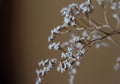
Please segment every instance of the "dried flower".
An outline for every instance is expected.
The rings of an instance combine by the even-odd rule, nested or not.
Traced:
[[[84,56],[88,49],[94,46],[97,48],[103,47],[107,47],[109,46],[108,43],[104,42],[104,39],[107,39],[116,45],[119,46],[116,41],[113,40],[111,36],[115,34],[120,34],[120,1],[116,2],[113,0],[96,0],[97,4],[101,7],[103,8],[103,15],[102,15],[105,22],[104,24],[99,24],[91,17],[91,13],[95,11],[94,7],[95,7],[92,2],[92,0],[86,0],[86,1],[78,5],[79,4],[73,3],[67,6],[69,7],[64,7],[61,11],[61,13],[64,19],[63,22],[63,24],[56,27],[52,29],[49,37],[48,38],[49,46],[48,44],[48,49],[52,50],[59,51],[61,52],[60,57],[62,59],[58,59],[56,58],[43,60],[38,63],[38,64],[40,68],[36,70],[37,77],[36,84],[40,84],[42,81],[44,76],[55,66],[56,66],[56,70],[61,73],[67,72],[68,70],[70,78],[69,79],[69,84],[74,84],[74,81],[75,75],[77,72],[77,67],[81,66],[80,65],[80,59]],[[107,9],[114,11],[116,12],[111,15],[113,15],[112,19],[116,19],[116,26],[114,29],[109,23],[109,21],[107,15]],[[64,42],[59,41],[55,42],[54,40],[60,36],[62,34],[67,34],[65,33],[70,33],[70,38]],[[116,70],[120,69],[120,58],[117,58],[117,62],[114,67],[115,71]],[[86,25],[87,26],[82,25],[81,22],[82,20]],[[110,32],[106,31],[105,29],[112,31]],[[78,17],[82,15],[83,16],[82,18]],[[110,6],[107,6],[107,4],[110,4]]]

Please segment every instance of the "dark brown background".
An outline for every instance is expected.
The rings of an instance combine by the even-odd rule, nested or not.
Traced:
[[[52,54],[52,52],[48,51],[47,47],[48,43],[47,42],[47,38],[50,33],[50,30],[54,27],[62,23],[63,18],[61,17],[60,12],[61,8],[62,8],[73,2],[79,3],[85,0],[13,0],[11,4],[11,18],[10,39],[10,52],[11,56],[10,58],[12,65],[11,63],[12,68],[8,68],[11,69],[11,74],[6,78],[10,77],[11,81],[12,79],[14,84],[35,84],[35,82],[36,76],[35,71],[38,66],[37,65],[38,61],[39,61],[48,57],[57,57],[57,53]],[[120,71],[116,73],[113,69],[113,66],[118,55],[119,56],[120,55],[119,50],[118,48],[112,45],[108,48],[104,48],[96,49],[95,48],[91,49],[81,61],[81,65],[78,71],[78,74],[76,74],[75,84],[120,84]],[[63,74],[58,73],[54,70],[48,74],[45,79],[44,84],[68,84],[68,78],[67,73]],[[96,13],[97,21],[102,21],[102,18],[98,18],[102,14],[100,13]],[[100,12],[99,10],[96,12]]]

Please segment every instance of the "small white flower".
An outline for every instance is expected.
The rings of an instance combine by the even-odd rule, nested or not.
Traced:
[[[46,72],[47,72],[47,67],[43,67],[43,71]]]
[[[69,26],[65,24],[63,24],[62,23],[61,28],[65,28]]]
[[[58,59],[55,58],[51,59],[52,64],[53,63],[56,63],[58,61],[56,60]]]
[[[98,43],[96,43],[95,47],[98,48],[100,48],[101,45]]]
[[[76,64],[76,66],[80,66],[80,61],[78,61],[74,64]]]
[[[57,67],[57,71],[62,73],[66,70],[61,66],[63,66],[61,62],[60,62],[58,66]]]
[[[82,34],[83,37],[88,37],[89,36],[87,31],[83,31]]]
[[[74,81],[74,75],[71,75],[70,73],[69,83],[71,84],[75,84],[73,83]]]
[[[64,24],[67,24],[67,26],[70,22],[71,21],[69,17],[64,17]]]
[[[120,62],[120,57],[119,57],[115,60],[118,62]]]
[[[112,3],[111,8],[112,10],[116,10],[117,8],[117,3],[113,2],[115,3]]]
[[[51,34],[57,34],[61,32],[59,30],[62,28],[59,26],[57,26],[57,27],[52,30],[51,29]]]
[[[77,9],[78,5],[74,3],[73,3],[69,5],[69,8],[72,9],[76,7]]]
[[[49,38],[48,36],[48,42],[52,41],[51,40],[50,36]]]
[[[75,10],[74,15],[76,15],[80,14],[80,11],[76,11]]]
[[[80,43],[76,43],[75,47],[76,45],[76,48],[82,49],[83,47],[84,46]]]
[[[50,65],[49,64],[46,68],[47,72],[51,70],[52,66]]]
[[[52,33],[48,38],[48,42],[50,42],[53,38],[54,40],[54,35]]]
[[[38,62],[39,67],[40,66],[44,66],[45,65],[44,61],[39,61],[41,62]]]
[[[79,9],[82,13],[86,13],[90,12],[93,8],[93,6],[90,1],[91,0],[89,0],[84,3],[80,4]]]
[[[73,49],[74,48],[68,47],[67,50],[69,52],[71,52]]]
[[[64,69],[69,68],[71,67],[71,63],[69,62],[67,61],[69,60],[65,60],[64,62],[63,60],[64,68]]]
[[[63,16],[64,15],[68,15],[68,13],[69,13],[67,8],[62,8],[61,12]]]
[[[52,49],[57,50],[59,49],[60,42],[56,43],[49,44],[48,49]]]
[[[77,24],[75,22],[71,22],[71,26],[75,26]]]
[[[44,70],[45,69],[41,70],[41,75],[44,76],[45,72]]]
[[[116,20],[117,19],[120,17],[118,17],[118,13],[114,13],[113,16]]]
[[[80,50],[81,55],[85,54],[85,49],[81,49],[83,50]]]
[[[74,43],[80,40],[80,36],[76,36],[72,34],[72,39],[69,40],[70,43]]]
[[[48,49],[52,49],[53,45],[51,44],[49,44]]]
[[[76,74],[77,72],[75,68],[74,67],[71,71],[72,74]]]
[[[72,56],[70,54],[70,53],[67,52],[66,55],[68,57]]]
[[[36,72],[37,76],[39,76],[39,75],[41,72],[42,71],[37,69]]]
[[[61,58],[66,58],[67,57],[65,53],[63,51],[61,54]]]
[[[36,82],[35,84],[40,84],[42,80],[40,77],[37,77]]]

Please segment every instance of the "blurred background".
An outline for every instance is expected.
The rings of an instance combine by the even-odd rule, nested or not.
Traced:
[[[0,84],[35,84],[36,78],[36,74],[35,72],[38,67],[38,62],[43,59],[50,57],[50,58],[59,56],[59,53],[54,53],[56,52],[49,51],[47,47],[48,45],[47,39],[50,33],[50,30],[63,22],[63,18],[60,13],[61,8],[62,8],[69,5],[68,4],[75,2],[76,3],[80,3],[85,0],[10,0],[12,1],[7,0],[4,0],[0,1],[0,15],[1,27],[2,49],[0,59]],[[76,75],[75,84],[120,84],[120,71],[117,72],[113,70],[113,67],[116,62],[116,57],[120,56],[119,49],[111,43],[109,41],[110,47],[108,48],[103,48],[97,49],[93,47],[93,48],[88,51],[86,55],[81,61],[81,65],[78,70],[78,72]],[[55,69],[49,73],[45,78],[43,84],[68,84],[68,73],[61,74],[56,71],[55,70]],[[95,20],[102,22],[103,19],[99,16],[101,16],[100,10],[97,10],[96,13]],[[115,22],[110,20],[112,25],[112,23],[114,23]]]

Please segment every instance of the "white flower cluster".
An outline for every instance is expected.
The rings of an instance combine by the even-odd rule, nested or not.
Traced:
[[[79,51],[75,54],[74,50],[76,49],[72,48],[68,47],[68,48],[66,53],[62,52],[61,54],[61,58],[66,59],[59,63],[59,65],[57,67],[57,71],[63,73],[64,71],[69,70],[73,68],[73,63],[78,60],[79,60],[80,56],[78,55],[81,55],[77,53],[79,53]],[[83,53],[82,52],[82,54],[83,54]],[[78,65],[79,65],[79,64],[78,63]]]
[[[95,45],[96,48],[100,48],[101,46],[106,47],[108,47],[108,44],[103,41],[106,38],[112,42],[116,45],[118,44],[110,37],[114,34],[119,33],[120,33],[120,13],[116,12],[113,14],[113,18],[117,20],[117,23],[116,28],[113,29],[109,23],[107,16],[107,7],[109,7],[109,9],[116,10],[120,11],[120,2],[115,2],[112,0],[96,0],[98,5],[103,8],[104,8],[103,13],[104,18],[105,22],[104,24],[98,23],[91,17],[91,12],[94,12],[91,10],[95,10],[91,0],[87,0],[79,5],[75,3],[70,4],[68,7],[64,7],[61,11],[62,15],[64,18],[63,24],[56,27],[52,29],[49,37],[48,38],[49,46],[48,44],[48,49],[58,51],[60,51],[60,58],[59,60],[55,58],[53,59],[47,59],[38,63],[41,69],[36,70],[37,76],[36,84],[40,84],[42,80],[42,79],[45,75],[48,72],[54,67],[52,66],[56,66],[57,69],[56,70],[61,73],[68,71],[70,76],[69,81],[70,84],[73,84],[74,78],[74,76],[77,72],[76,68],[80,65],[80,59],[84,56],[86,52],[90,47]],[[66,35],[64,34],[69,33],[70,37],[69,39],[64,42],[58,41],[53,41],[57,38],[62,34]],[[116,70],[120,69],[120,58],[118,58],[117,61],[116,65],[114,67],[115,71]],[[105,6],[109,1],[111,5],[112,6]],[[83,24],[81,22],[82,20]],[[87,25],[82,25],[85,24]],[[113,32],[108,32],[111,31]],[[56,39],[59,40],[61,39]],[[82,16],[84,17],[81,17]],[[106,31],[107,30],[109,31]]]
[[[65,24],[63,24],[63,25],[55,27],[55,28],[51,30],[51,33],[49,37],[48,38],[48,42],[52,41],[56,36],[58,34],[64,34],[64,32],[59,31],[63,29],[64,29],[68,26]],[[66,30],[65,32],[67,32]]]
[[[69,4],[68,8],[63,8],[61,11],[63,17],[64,15],[64,24],[68,25],[72,25],[72,26],[76,25],[76,23],[74,15],[78,14],[80,12],[76,10],[75,12],[75,9],[79,8],[78,7],[78,5],[74,3],[70,5]],[[74,10],[74,13],[73,11]]]
[[[41,61],[38,63],[39,67],[43,68],[41,69],[37,69],[36,72],[37,75],[36,84],[40,84],[42,81],[42,77],[44,77],[46,73],[50,71],[56,63],[57,61],[57,59],[55,58],[51,59],[46,59],[45,61]]]
[[[77,63],[76,65],[80,66],[79,65],[78,61],[76,60],[79,60],[81,55],[82,56],[84,53],[85,55],[85,49],[84,49],[82,44],[80,43],[74,43],[80,40],[79,37],[75,36],[73,37],[75,38],[73,38],[67,43],[71,44],[71,47],[68,46],[67,48],[67,52],[62,52],[61,54],[61,58],[65,59],[59,63],[57,67],[57,71],[63,73],[64,71],[72,69],[74,65],[73,66],[74,62],[76,62],[77,61]]]
[[[120,0],[119,2],[115,2],[111,3],[111,9],[114,10],[120,10]]]
[[[88,0],[84,3],[80,4],[79,9],[82,13],[87,13],[91,12],[94,6],[92,5],[91,0]]]
[[[52,50],[50,49],[58,50],[59,48],[60,42],[56,43],[49,44],[48,49],[49,49]]]
[[[80,36],[77,36],[73,34],[71,34],[71,38],[72,37],[69,41],[69,43],[74,43],[80,41],[81,37],[80,39]]]
[[[62,73],[68,69],[69,67],[69,69],[72,68],[72,65],[71,65],[73,61],[76,61],[74,60],[69,60],[68,59],[64,60],[64,61],[59,63],[57,67],[57,71]]]
[[[62,16],[64,16],[64,24],[74,26],[77,24],[75,17],[79,14],[84,13],[82,14],[86,14],[92,11],[93,7],[93,4],[92,6],[91,0],[87,0],[87,1],[79,5],[74,3],[70,4],[69,6],[64,8],[61,10]]]

